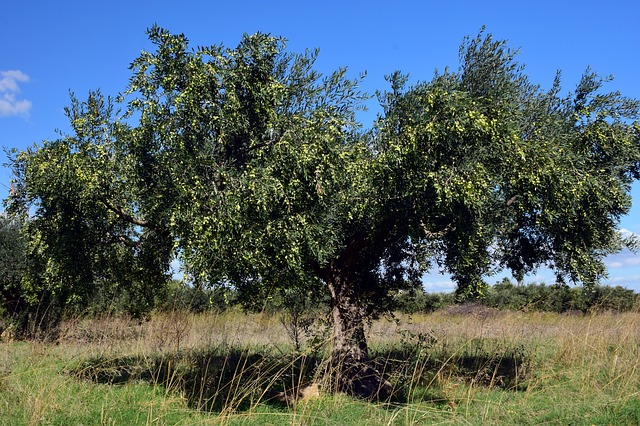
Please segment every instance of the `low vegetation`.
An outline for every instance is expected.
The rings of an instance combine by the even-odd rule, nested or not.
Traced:
[[[640,305],[640,295],[632,290],[619,286],[586,286],[550,285],[532,283],[525,285],[515,285],[506,278],[491,287],[487,288],[483,295],[475,299],[474,303],[493,308],[526,311],[534,311],[564,313],[570,312],[593,313],[610,311],[617,312],[627,312],[638,309]],[[419,312],[428,313],[440,309],[453,306],[459,301],[454,293],[428,293],[420,290],[397,294],[396,301],[400,311],[410,314]]]
[[[322,373],[327,329],[320,324],[306,329],[298,351],[277,313],[244,314],[234,308],[221,312],[210,310],[199,314],[177,311],[153,314],[147,322],[113,316],[62,322],[54,344],[42,342],[4,342],[0,348],[0,425],[72,424],[182,424],[592,424],[637,424],[640,420],[638,393],[640,386],[640,314],[635,312],[568,315],[548,312],[517,312],[476,305],[463,305],[442,309],[430,314],[397,314],[395,318],[376,321],[367,328],[372,361],[394,389],[387,400],[369,402],[332,392]]]

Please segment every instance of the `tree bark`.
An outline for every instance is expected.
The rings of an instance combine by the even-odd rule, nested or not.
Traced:
[[[369,356],[365,333],[365,312],[360,302],[360,296],[357,284],[353,277],[352,262],[345,262],[335,261],[330,263],[327,272],[326,281],[331,297],[331,304],[333,324],[333,346],[327,372],[334,390],[367,399],[387,399],[391,393],[391,385],[369,363]]]

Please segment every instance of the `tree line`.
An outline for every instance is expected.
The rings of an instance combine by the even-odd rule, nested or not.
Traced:
[[[9,155],[14,190],[5,202],[8,216],[19,224],[26,255],[20,281],[20,304],[32,310],[32,320],[41,324],[55,322],[65,311],[85,309],[96,294],[128,296],[128,309],[138,316],[152,308],[154,295],[171,281],[170,262],[179,257],[193,286],[233,289],[241,305],[254,310],[275,294],[302,293],[328,303],[334,330],[329,370],[339,390],[368,397],[384,393],[384,382],[368,364],[365,323],[393,309],[397,292],[419,289],[424,272],[434,268],[450,274],[457,284],[457,299],[481,298],[488,290],[487,279],[497,266],[511,270],[517,279],[543,265],[554,270],[557,282],[595,286],[606,274],[603,257],[638,243],[618,233],[619,219],[630,210],[630,186],[640,175],[639,101],[603,89],[608,80],[587,69],[575,89],[563,95],[559,73],[549,90],[532,83],[506,42],[483,32],[462,42],[457,70],[445,69],[428,81],[410,84],[408,76],[398,71],[387,77],[389,87],[375,94],[383,110],[369,129],[355,119],[370,97],[359,89],[360,79],[349,79],[344,67],[324,77],[313,67],[319,51],[287,52],[284,39],[261,33],[244,36],[235,49],[219,45],[191,48],[187,37],[154,26],[147,32],[155,50],[144,52],[130,64],[132,76],[123,94],[114,99],[92,90],[84,101],[72,96],[67,113],[72,132]]]
[[[529,283],[525,285],[516,285],[509,278],[505,278],[489,288],[480,300],[469,301],[473,306],[479,305],[500,310],[506,310],[530,312],[543,312],[587,314],[607,312],[618,313],[636,311],[640,308],[640,294],[630,289],[620,286],[599,285],[587,287],[562,284]],[[398,295],[398,311],[408,314],[429,313],[459,305],[460,301],[456,297],[455,293],[437,292],[431,293],[420,290]]]

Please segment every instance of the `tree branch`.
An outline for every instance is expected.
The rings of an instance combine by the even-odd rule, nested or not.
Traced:
[[[123,220],[131,224],[155,230],[156,228],[153,224],[148,221],[142,220],[135,217],[131,214],[126,211],[121,207],[117,205],[113,205],[106,200],[107,199],[102,198],[101,200],[104,205],[110,210],[116,214]]]
[[[107,239],[108,237],[107,243],[121,243],[130,248],[137,249],[140,247],[141,241],[134,241],[130,238],[122,235],[115,234],[107,230]]]
[[[430,231],[424,222],[421,221],[420,224],[424,233],[426,238],[431,239],[437,239],[442,238],[450,232],[455,230],[455,226],[451,223],[448,224],[445,228],[440,231]]]

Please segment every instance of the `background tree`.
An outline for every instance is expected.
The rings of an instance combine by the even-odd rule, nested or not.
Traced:
[[[615,229],[630,205],[629,189],[639,170],[639,126],[626,121],[638,117],[638,103],[616,94],[599,94],[603,81],[588,71],[572,96],[560,97],[559,77],[548,93],[530,83],[505,43],[483,34],[462,43],[460,70],[436,75],[432,81],[409,86],[400,72],[389,77],[391,91],[378,94],[384,111],[371,131],[362,132],[354,114],[366,99],[342,69],[323,79],[313,68],[317,52],[286,53],[283,40],[263,34],[245,36],[235,50],[217,46],[189,49],[187,39],[154,26],[148,33],[156,52],[145,52],[131,64],[133,75],[124,99],[125,115],[114,115],[109,101],[94,92],[86,103],[73,102],[69,113],[75,134],[16,155],[17,192],[9,201],[13,212],[37,206],[29,228],[30,242],[46,265],[41,277],[46,284],[69,283],[69,290],[91,289],[96,277],[131,284],[162,281],[173,248],[196,283],[234,287],[245,306],[261,306],[267,295],[282,289],[296,289],[320,296],[328,293],[334,326],[332,355],[328,367],[337,389],[366,397],[385,396],[389,385],[367,365],[366,322],[390,310],[396,290],[420,287],[422,273],[434,265],[454,276],[460,297],[481,296],[485,278],[496,265],[509,267],[518,275],[545,264],[555,268],[558,278],[593,283],[605,274],[602,258],[625,243]],[[82,261],[73,256],[82,249]]]
[[[21,280],[27,268],[25,240],[22,234],[19,222],[11,220],[4,216],[0,216],[0,329],[9,325],[8,322],[19,320],[19,314],[24,311],[25,301],[21,289]]]

